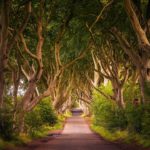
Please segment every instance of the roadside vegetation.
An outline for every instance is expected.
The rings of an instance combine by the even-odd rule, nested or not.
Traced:
[[[49,134],[53,134],[50,132],[57,130],[62,130],[66,117],[70,116],[69,115],[69,113],[58,115],[57,114],[53,108],[51,102],[50,98],[46,98],[42,100],[41,101],[31,112],[30,112],[26,114],[24,124],[25,127],[23,133],[19,134],[17,131],[13,131],[18,127],[14,128],[13,120],[14,122],[13,117],[10,111],[11,111],[11,107],[12,106],[8,105],[7,114],[5,109],[5,112],[1,112],[0,117],[0,124],[4,126],[1,126],[0,131],[1,138],[0,139],[0,149],[2,149],[8,147],[12,147],[22,145],[31,141],[34,139],[36,139],[44,137],[48,135]]]
[[[110,99],[108,99],[100,94],[99,92],[95,91],[93,93],[93,101],[91,109],[92,109],[93,115],[91,128],[96,132],[106,139],[112,141],[120,141],[126,143],[133,143],[133,142],[141,145],[144,147],[149,147],[150,145],[150,138],[149,140],[150,134],[149,130],[150,122],[150,105],[141,104],[140,97],[141,97],[139,89],[139,85],[135,85],[134,87],[130,86],[128,84],[124,86],[125,90],[124,93],[126,105],[125,109],[121,109],[116,103]],[[103,90],[107,95],[111,95],[112,93],[112,88],[110,84],[105,85],[107,86],[102,86],[98,88]],[[139,101],[135,100],[135,98],[139,100]]]
[[[127,139],[131,137],[148,147],[149,143],[150,131],[150,0],[0,0],[0,140],[1,145],[6,141],[13,141],[17,143],[20,138],[25,139],[29,136],[34,138],[43,136],[49,130],[60,128],[62,127],[63,114],[71,109],[73,105],[79,105],[87,115],[93,114],[94,128],[99,131],[106,132],[111,138],[111,134],[121,139],[123,137]]]

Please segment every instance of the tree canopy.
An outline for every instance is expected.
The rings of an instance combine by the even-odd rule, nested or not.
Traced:
[[[18,132],[23,131],[23,122],[25,114],[33,110],[36,105],[45,97],[50,97],[55,110],[60,113],[71,107],[75,100],[82,102],[88,109],[93,100],[92,95],[93,90],[95,90],[105,97],[115,102],[121,109],[125,109],[127,101],[124,97],[124,88],[127,83],[131,83],[135,85],[139,85],[141,94],[140,95],[141,103],[146,104],[150,102],[150,0],[100,0],[37,0],[1,0],[0,3],[0,106],[3,110],[7,105],[7,98],[10,97],[11,111],[14,115],[16,126],[19,124]],[[112,86],[112,93],[107,95],[99,86],[103,84],[106,85],[109,81]]]

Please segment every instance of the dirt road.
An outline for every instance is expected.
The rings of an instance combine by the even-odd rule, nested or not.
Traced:
[[[25,147],[23,148],[17,148],[17,150],[120,150],[117,146],[106,141],[102,139],[97,135],[92,132],[89,128],[89,127],[83,118],[77,115],[74,116],[69,118],[67,121],[63,131],[62,134],[59,135],[49,136],[40,140],[33,142],[32,142]]]

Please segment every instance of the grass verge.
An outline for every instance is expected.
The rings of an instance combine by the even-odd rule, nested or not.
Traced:
[[[150,139],[142,137],[143,136],[135,133],[130,133],[126,130],[122,131],[117,130],[119,131],[112,132],[105,128],[101,126],[97,126],[92,124],[90,126],[92,130],[96,133],[97,133],[105,139],[112,142],[119,141],[120,141],[127,144],[133,143],[133,142],[137,144],[137,145],[141,145],[142,147],[146,148],[150,147]]]

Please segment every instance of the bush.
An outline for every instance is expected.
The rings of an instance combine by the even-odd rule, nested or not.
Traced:
[[[35,136],[34,135],[37,130],[42,130],[42,126],[46,125],[48,126],[52,126],[57,123],[57,117],[52,108],[52,106],[50,102],[50,99],[48,98],[43,99],[31,112],[30,112],[26,114],[25,121],[26,126],[27,130],[31,136]]]
[[[40,112],[38,108],[35,108],[34,110],[26,114],[25,121],[25,125],[27,129],[27,132],[29,132],[29,134],[33,135],[36,130],[40,130],[40,129],[43,124],[42,118]]]
[[[97,126],[98,125],[108,128],[110,130],[114,130],[118,129],[121,130],[127,127],[127,121],[124,110],[120,109],[116,104],[115,102],[111,100],[106,98],[96,91],[94,91],[93,94],[93,100],[92,109],[94,116],[94,122]],[[112,89],[110,84],[108,84],[108,86],[102,86],[99,88],[104,90],[102,91],[105,92],[107,94],[112,94]]]
[[[143,112],[142,123],[142,131],[141,132],[144,137],[149,138],[150,136],[150,105],[148,105],[143,108],[145,108]]]
[[[116,104],[115,106],[115,110],[112,111],[112,114],[109,122],[110,126],[109,124],[109,129],[120,130],[126,129],[127,127],[127,120],[125,112],[122,108],[119,108]]]
[[[123,95],[126,102],[128,103],[132,103],[132,102],[135,98],[140,100],[141,99],[141,95],[140,88],[139,84],[128,83],[128,81],[124,86],[124,95]]]
[[[40,110],[40,114],[42,118],[43,123],[46,123],[50,125],[51,126],[57,123],[57,117],[53,109],[49,99],[45,99],[39,104]]]
[[[126,114],[128,122],[128,128],[131,133],[131,131],[134,132],[141,133],[142,127],[142,122],[143,110],[142,106],[137,106],[137,107],[135,106],[131,103],[129,103],[126,107]]]
[[[13,139],[15,135],[13,127],[13,116],[10,112],[10,110],[5,109],[1,109],[0,112],[0,137],[5,140],[9,140]]]
[[[150,137],[150,105],[148,104],[143,105],[135,106],[131,103],[127,105],[126,110],[126,114],[128,122],[128,126],[130,133],[131,131],[137,133],[138,133],[145,137]]]
[[[93,98],[92,109],[94,116],[94,123],[96,126],[100,126],[105,128],[109,130],[110,131],[114,131],[128,129],[129,133],[138,134],[143,137],[147,138],[150,137],[150,104],[147,104],[143,105],[139,103],[136,105],[133,104],[132,100],[136,98],[140,99],[139,88],[138,84],[137,86],[136,84],[134,88],[132,84],[131,87],[130,87],[128,83],[125,87],[125,92],[124,94],[127,100],[126,103],[126,109],[122,109],[113,101],[106,98],[96,91],[93,91]],[[103,85],[99,88],[104,92],[110,95],[112,91],[112,89],[110,85],[108,84],[105,88]]]

